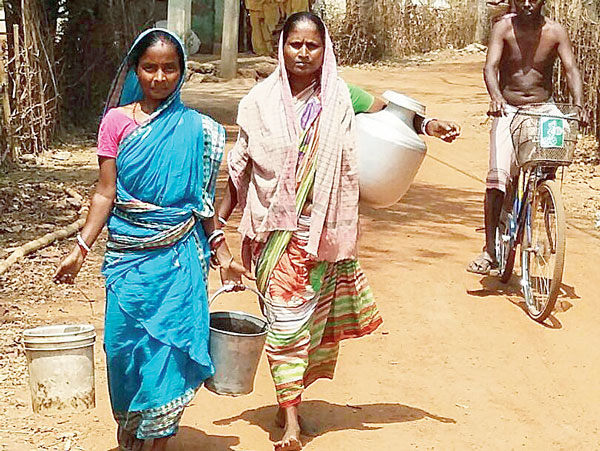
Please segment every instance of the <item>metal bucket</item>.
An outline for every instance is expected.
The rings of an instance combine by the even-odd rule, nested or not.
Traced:
[[[94,364],[94,357],[93,348],[96,335],[94,327],[90,325],[54,325],[25,330],[23,334],[23,339],[29,371],[29,379],[33,410],[37,413],[49,413],[61,410],[81,410],[95,407]]]
[[[210,313],[210,337],[209,352],[215,368],[215,375],[206,381],[205,386],[215,394],[236,396],[252,393],[257,369],[264,345],[269,326],[268,321],[243,312],[221,311]],[[231,287],[225,286],[217,290],[209,301],[209,306],[222,293],[230,291]],[[259,296],[265,302],[266,300],[262,294],[253,288],[245,287]]]

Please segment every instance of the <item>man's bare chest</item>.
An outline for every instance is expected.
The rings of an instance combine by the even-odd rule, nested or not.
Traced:
[[[522,36],[509,38],[503,52],[502,61],[502,66],[511,68],[514,70],[526,70],[535,69],[541,71],[546,71],[552,67],[558,55],[557,49],[559,44],[549,36],[545,36],[543,34],[536,36]]]

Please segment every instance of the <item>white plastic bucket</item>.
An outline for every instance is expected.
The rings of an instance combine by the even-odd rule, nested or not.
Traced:
[[[95,407],[94,358],[93,348],[96,335],[94,327],[90,325],[56,325],[39,327],[23,331],[23,338],[29,370],[29,379],[33,410],[37,413],[48,413],[61,410],[80,410]]]

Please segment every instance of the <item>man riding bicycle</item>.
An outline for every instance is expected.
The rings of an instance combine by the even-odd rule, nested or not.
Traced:
[[[467,271],[485,275],[497,267],[495,252],[495,236],[500,214],[511,176],[516,173],[516,164],[510,130],[510,122],[519,107],[537,103],[552,103],[553,84],[552,77],[554,64],[558,56],[564,68],[573,103],[581,108],[581,119],[585,121],[583,110],[583,84],[567,32],[561,25],[545,17],[542,13],[545,0],[513,0],[514,15],[506,16],[497,22],[492,28],[484,71],[485,83],[491,99],[488,114],[494,117],[491,130],[489,170],[487,175],[484,205],[485,225],[485,247],[482,253],[468,265]]]

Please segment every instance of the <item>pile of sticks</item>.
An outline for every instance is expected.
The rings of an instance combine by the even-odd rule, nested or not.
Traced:
[[[0,169],[8,162],[12,151],[11,138],[8,131],[10,120],[10,104],[8,84],[8,75],[5,67],[7,46],[6,37],[6,24],[4,12],[4,4],[0,1],[0,91]]]
[[[600,137],[600,94],[598,88],[600,84],[600,54],[598,44],[600,40],[600,23],[593,9],[586,7],[590,0],[580,0],[560,1],[554,0],[549,8],[550,15],[556,20],[567,28],[572,42],[582,76],[585,92],[585,107],[591,120],[587,132],[594,134],[596,137]],[[561,101],[569,102],[569,94],[566,76],[562,67],[558,64],[555,70],[556,90]]]
[[[8,129],[12,143],[12,159],[16,161],[20,155],[27,153],[37,155],[46,150],[56,129],[59,118],[59,89],[55,70],[52,36],[44,27],[45,17],[39,0],[21,0],[19,21],[13,22],[8,37],[8,51],[3,53],[6,59],[4,63],[9,77],[9,105],[10,111]]]

